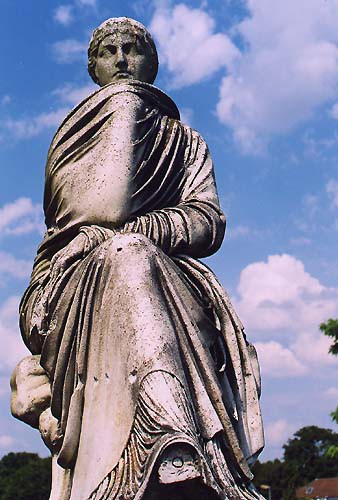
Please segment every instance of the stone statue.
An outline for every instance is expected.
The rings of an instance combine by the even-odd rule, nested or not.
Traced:
[[[197,259],[213,254],[220,246],[224,236],[225,219],[219,205],[212,163],[206,143],[196,131],[181,123],[178,108],[168,96],[152,85],[158,69],[157,51],[150,34],[140,23],[128,18],[113,18],[106,21],[94,31],[89,47],[89,74],[101,87],[71,111],[58,129],[49,149],[46,170],[44,207],[47,232],[38,250],[29,286],[20,304],[20,324],[23,338],[32,354],[19,363],[12,376],[12,413],[39,430],[53,457],[52,500],[155,499],[213,498],[251,500],[260,496],[251,485],[250,467],[264,445],[259,405],[260,377],[255,350],[246,340],[243,328],[225,292],[210,269]]]

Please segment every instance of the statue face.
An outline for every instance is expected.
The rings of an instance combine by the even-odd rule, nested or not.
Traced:
[[[133,34],[129,33],[117,33],[106,36],[99,45],[96,63],[95,72],[100,86],[121,80],[131,79],[147,82],[151,71],[149,64],[150,62],[141,44]]]

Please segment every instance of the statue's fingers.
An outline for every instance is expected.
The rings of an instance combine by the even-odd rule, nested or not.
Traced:
[[[32,402],[35,406],[36,407],[41,409],[41,408],[45,409],[49,405],[51,397],[51,388],[49,380],[47,378],[47,381],[40,385],[34,388],[34,391],[32,391]]]
[[[40,363],[41,355],[29,355],[22,359],[17,365],[13,373],[12,378],[18,378],[25,379],[31,376],[42,376],[42,375],[46,376],[46,373]]]
[[[51,385],[48,377],[45,372],[44,374],[32,374],[28,377],[24,383],[25,383],[28,389],[29,386],[30,391],[32,391],[36,390],[36,389],[47,385],[47,386]],[[21,384],[22,383],[24,382],[20,380]]]
[[[60,426],[58,420],[52,415],[50,407],[41,413],[39,420],[39,428],[43,441],[54,455],[62,439],[62,434]]]

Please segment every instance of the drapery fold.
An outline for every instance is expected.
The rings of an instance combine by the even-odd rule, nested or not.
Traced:
[[[117,465],[132,434],[143,385],[155,372],[168,373],[185,388],[185,398],[196,422],[196,449],[222,437],[224,464],[247,484],[251,477],[249,466],[264,445],[259,405],[260,381],[255,349],[246,341],[242,326],[225,292],[210,269],[196,259],[215,253],[224,237],[225,219],[219,205],[211,158],[205,143],[198,133],[180,123],[177,108],[167,96],[153,86],[139,82],[125,82],[106,86],[93,94],[70,113],[57,132],[50,148],[47,163],[44,207],[46,217],[47,233],[38,250],[30,284],[21,303],[21,329],[25,342],[33,353],[41,354],[41,362],[51,381],[52,393],[51,412],[60,422],[62,439],[59,445],[58,462],[63,468],[72,470],[71,500],[87,498]],[[53,274],[52,258],[68,248],[78,234],[84,234],[86,243],[81,252],[57,275]],[[167,428],[168,438],[173,431]],[[84,477],[85,470],[92,472]]]

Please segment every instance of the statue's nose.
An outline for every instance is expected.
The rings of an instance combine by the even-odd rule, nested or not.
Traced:
[[[127,60],[126,55],[122,49],[123,48],[119,48],[117,49],[116,58],[116,66],[118,67],[122,67],[127,66]]]

